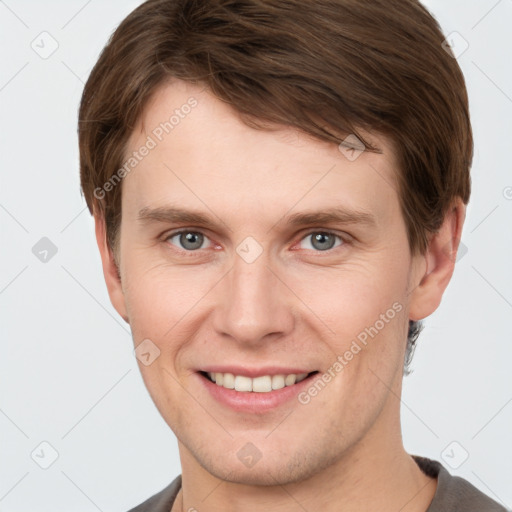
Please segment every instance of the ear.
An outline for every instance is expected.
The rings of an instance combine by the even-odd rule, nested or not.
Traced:
[[[129,323],[121,281],[120,277],[113,253],[107,241],[106,228],[104,217],[101,213],[94,213],[96,239],[101,257],[104,277],[111,302],[115,309],[126,322]]]
[[[438,308],[443,294],[452,276],[456,261],[456,257],[465,218],[466,209],[462,200],[458,197],[449,209],[439,230],[431,235],[426,253],[421,257],[424,261],[420,271],[422,275],[417,276],[414,282],[419,283],[411,293],[411,299],[409,311],[410,320],[420,320],[430,315]]]

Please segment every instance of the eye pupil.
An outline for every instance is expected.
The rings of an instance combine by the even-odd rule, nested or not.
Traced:
[[[330,234],[326,233],[318,233],[312,235],[312,245],[317,249],[322,250],[326,250],[331,249],[334,245],[335,241],[335,237]]]
[[[204,237],[199,233],[190,232],[186,233],[182,233],[180,236],[180,244],[186,249],[191,250],[200,248],[202,246]]]

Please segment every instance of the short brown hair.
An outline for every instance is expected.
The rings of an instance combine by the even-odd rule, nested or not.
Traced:
[[[428,235],[438,229],[454,198],[459,197],[467,204],[470,193],[470,168],[473,156],[473,142],[464,77],[456,60],[445,48],[443,35],[436,19],[416,0],[147,0],[122,21],[103,50],[85,86],[79,112],[79,137],[81,185],[89,210],[104,216],[109,243],[115,254],[121,215],[121,183],[99,199],[94,191],[110,179],[125,160],[127,142],[149,99],[157,89],[173,77],[206,86],[218,97],[232,105],[250,127],[266,129],[272,124],[293,126],[319,139],[339,144],[348,135],[355,134],[371,152],[380,150],[366,141],[360,130],[387,135],[396,148],[397,172],[401,208],[412,253],[422,253],[427,249]]]

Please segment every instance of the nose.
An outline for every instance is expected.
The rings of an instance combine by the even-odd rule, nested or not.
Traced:
[[[219,335],[229,336],[240,344],[258,346],[263,342],[288,334],[292,331],[294,324],[293,308],[291,303],[293,296],[277,275],[276,271],[271,269],[268,259],[263,254],[255,261],[249,264],[237,255],[231,270],[221,282],[218,292],[219,302],[214,311],[213,327]]]

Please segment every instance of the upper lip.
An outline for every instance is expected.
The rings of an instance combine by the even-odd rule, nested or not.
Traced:
[[[198,371],[209,373],[230,373],[234,375],[244,376],[253,378],[270,375],[270,376],[277,375],[304,374],[308,374],[315,371],[297,367],[287,367],[271,366],[254,368],[238,366],[220,365],[212,365],[200,368]]]

